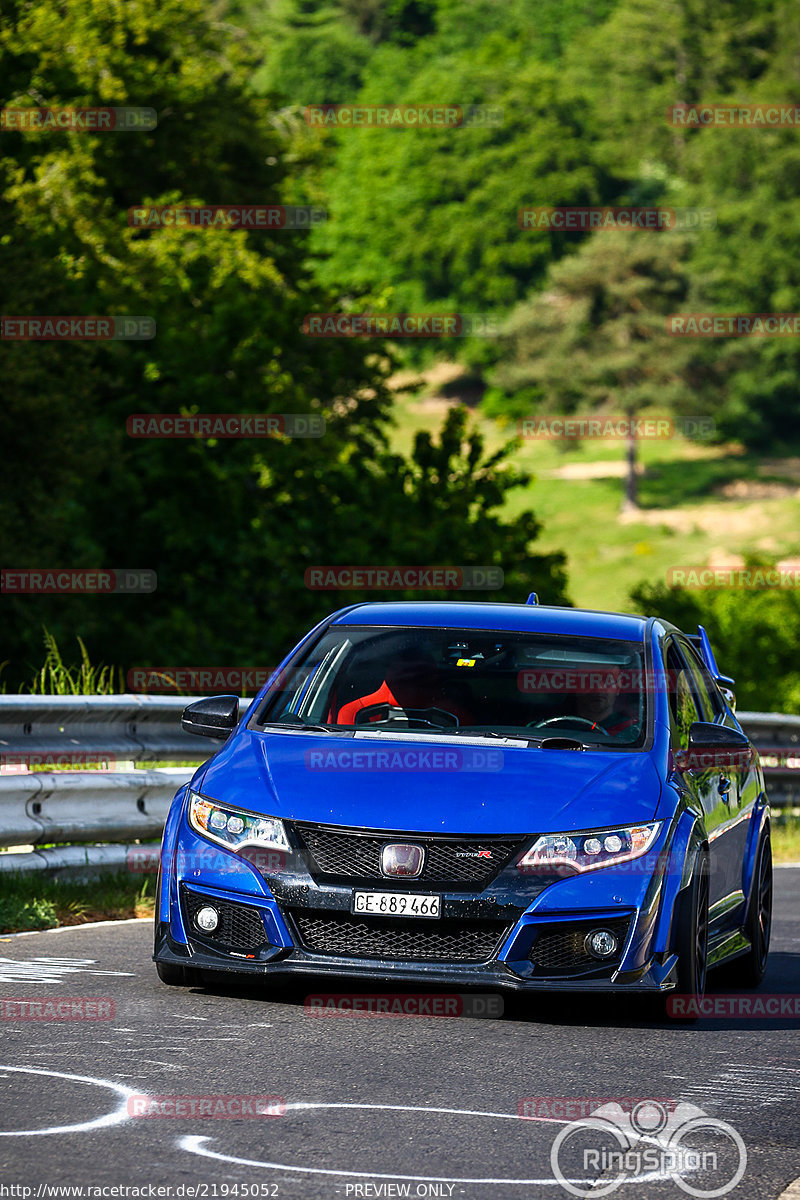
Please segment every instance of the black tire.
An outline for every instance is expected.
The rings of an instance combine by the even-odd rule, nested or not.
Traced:
[[[709,859],[707,851],[699,850],[697,856],[694,869],[690,883],[681,895],[678,913],[675,944],[678,957],[676,996],[701,1000],[705,994],[708,966],[709,896]],[[665,1012],[672,1020],[697,1021],[699,1014],[696,1007],[688,1015],[673,1011],[668,993],[665,999]]]
[[[172,963],[156,962],[156,969],[159,979],[165,984],[171,986],[192,986],[197,984],[198,980],[196,970]]]
[[[766,972],[769,950],[772,919],[773,877],[771,842],[769,834],[765,834],[760,845],[754,876],[750,902],[745,931],[751,942],[751,948],[747,955],[733,962],[730,969],[737,985],[746,988],[755,988],[761,983]]]

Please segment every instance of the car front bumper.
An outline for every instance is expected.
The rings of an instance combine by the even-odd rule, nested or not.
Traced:
[[[155,960],[210,971],[287,978],[294,975],[358,980],[366,984],[484,987],[513,991],[664,992],[676,986],[676,960],[671,948],[671,925],[682,873],[680,838],[667,838],[651,869],[626,873],[603,871],[542,883],[505,868],[480,892],[433,887],[415,889],[442,894],[442,918],[449,928],[479,928],[484,921],[493,932],[491,951],[480,961],[415,958],[413,954],[327,950],[308,944],[300,931],[304,915],[338,930],[357,920],[351,912],[353,885],[321,882],[295,860],[291,870],[263,874],[239,855],[213,846],[208,867],[203,864],[210,845],[190,828],[182,811],[168,825],[162,855],[162,878],[157,900]],[[263,941],[236,949],[199,933],[191,914],[203,901],[245,916],[254,928],[263,929]],[[586,928],[610,925],[620,930],[620,950],[610,963],[570,964],[562,948],[578,945]],[[385,918],[375,917],[371,927],[383,935]],[[416,919],[414,931],[436,923]],[[543,955],[542,946],[556,949]]]

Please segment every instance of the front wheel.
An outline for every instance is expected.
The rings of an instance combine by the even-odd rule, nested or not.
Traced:
[[[697,856],[691,882],[681,895],[678,910],[675,945],[678,958],[676,995],[696,1002],[690,1010],[691,1016],[683,1016],[677,1011],[672,1011],[668,994],[666,998],[666,1010],[668,1015],[685,1020],[696,1020],[700,1002],[705,994],[708,964],[709,904],[709,860],[707,851],[700,850]],[[686,1009],[685,1002],[680,1008]]]
[[[766,970],[769,951],[772,917],[773,887],[773,868],[770,836],[766,834],[762,840],[758,855],[745,930],[751,944],[748,954],[730,965],[740,987],[756,988],[763,980]]]

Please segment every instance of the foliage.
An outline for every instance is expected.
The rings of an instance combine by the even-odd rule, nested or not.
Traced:
[[[800,640],[800,598],[795,589],[756,590],[724,589],[692,592],[659,584],[641,584],[632,594],[632,601],[638,610],[660,616],[693,633],[699,623],[706,628],[720,669],[735,678],[738,707],[743,710],[800,713],[800,670],[797,663],[797,646]],[[773,564],[752,562],[747,565],[767,568]]]

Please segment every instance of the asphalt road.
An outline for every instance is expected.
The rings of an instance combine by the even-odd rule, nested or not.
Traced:
[[[633,999],[506,999],[502,1018],[317,1017],[306,1012],[305,995],[320,990],[319,983],[272,991],[246,986],[182,989],[160,985],[150,958],[150,924],[130,922],[0,939],[0,1001],[73,999],[69,1019],[31,1020],[27,1006],[0,1004],[0,1196],[48,1197],[48,1185],[127,1186],[127,1194],[178,1197],[274,1196],[287,1198],[433,1196],[476,1198],[570,1195],[554,1176],[552,1146],[563,1133],[557,1164],[568,1180],[600,1180],[592,1196],[617,1177],[620,1161],[597,1157],[603,1146],[631,1147],[616,1195],[626,1198],[698,1195],[727,1184],[747,1161],[733,1196],[775,1198],[800,1174],[800,1018],[708,1018],[687,1026],[644,1017]],[[800,995],[800,867],[777,870],[777,905],[770,970],[759,992]],[[659,1118],[684,1124],[697,1108],[719,1123],[684,1137],[681,1146],[710,1149],[705,1158],[666,1153],[655,1138],[621,1134],[565,1123],[565,1116],[587,1116],[602,1100],[622,1102],[610,1112],[619,1130],[635,1111],[640,1136]],[[236,1097],[274,1097],[279,1115],[239,1118]],[[152,1098],[195,1097],[183,1102],[185,1115],[163,1116],[171,1102]],[[198,1096],[209,1100],[227,1115],[203,1116]],[[667,1171],[678,1162],[683,1173],[683,1191]],[[731,990],[724,980],[712,980],[717,994]],[[149,1105],[149,1116],[129,1115],[137,1106]],[[330,991],[354,991],[340,980]],[[729,1127],[743,1140],[744,1158]],[[634,1105],[650,1098],[661,1107]],[[589,1184],[573,1182],[580,1195]]]

